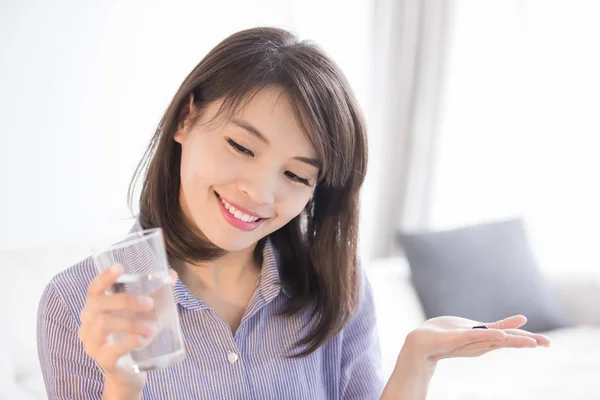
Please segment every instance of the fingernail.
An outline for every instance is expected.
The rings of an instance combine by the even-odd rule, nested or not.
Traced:
[[[157,329],[156,324],[148,322],[145,322],[141,323],[141,329],[144,335],[148,337],[154,336],[156,333]]]
[[[115,264],[110,268],[112,273],[116,273],[114,274],[121,273],[123,270],[123,268],[121,264]]]
[[[147,309],[152,309],[154,305],[154,300],[150,297],[144,296],[139,298],[139,303],[142,308]]]

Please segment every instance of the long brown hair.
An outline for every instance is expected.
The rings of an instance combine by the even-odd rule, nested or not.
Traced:
[[[267,86],[278,86],[289,96],[298,122],[322,161],[319,179],[312,197],[301,214],[269,236],[279,256],[280,277],[283,284],[291,288],[292,297],[284,314],[290,315],[308,309],[312,316],[310,330],[296,345],[304,349],[293,356],[300,357],[308,355],[341,330],[356,309],[359,293],[359,275],[357,271],[357,232],[359,216],[359,191],[364,179],[367,163],[367,142],[363,118],[346,78],[332,60],[314,43],[298,40],[290,32],[275,28],[252,28],[229,36],[208,53],[184,80],[165,113],[134,175],[129,188],[129,201],[132,205],[134,187],[140,177],[144,177],[139,206],[139,219],[142,227],[162,227],[169,256],[189,263],[219,258],[225,251],[198,237],[185,217],[179,203],[181,146],[173,139],[178,127],[190,112],[189,102],[192,94],[195,108],[201,112],[211,101],[224,100],[218,114],[229,116],[254,93]]]

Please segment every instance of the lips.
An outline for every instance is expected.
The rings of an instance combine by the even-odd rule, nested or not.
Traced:
[[[231,213],[236,215],[240,219],[240,214],[245,214],[249,218],[253,220],[258,219],[268,219],[261,215],[248,210],[223,198],[216,192],[215,193],[218,199],[223,202],[225,206]]]
[[[224,218],[228,223],[234,227],[244,231],[252,231],[258,228],[266,219],[259,216],[246,210],[242,209],[238,210],[246,214],[252,216],[259,217],[259,219],[255,221],[243,221],[237,218],[225,207],[219,194],[215,192],[219,207]],[[237,210],[235,206],[233,207]]]

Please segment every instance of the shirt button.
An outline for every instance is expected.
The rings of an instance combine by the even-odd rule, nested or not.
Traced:
[[[233,364],[238,361],[238,357],[239,358],[237,354],[233,352],[228,352],[227,358],[230,363]]]

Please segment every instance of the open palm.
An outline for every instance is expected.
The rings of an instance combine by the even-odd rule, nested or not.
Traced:
[[[516,315],[505,319],[491,323],[485,323],[464,318],[451,316],[443,316],[430,319],[412,332],[407,340],[415,341],[415,345],[426,358],[435,361],[446,358],[461,357],[476,357],[500,348],[518,348],[544,346],[549,347],[550,339],[544,335],[532,333],[518,328],[525,324],[527,320],[524,315]],[[472,329],[472,326],[487,325],[489,329]]]

